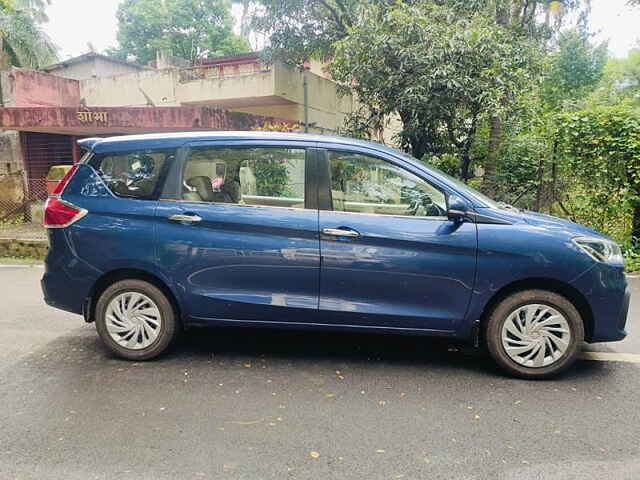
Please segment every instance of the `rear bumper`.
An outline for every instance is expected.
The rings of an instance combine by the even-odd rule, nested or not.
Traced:
[[[69,277],[60,272],[53,274],[46,272],[41,280],[41,286],[43,293],[45,303],[50,306],[56,308],[76,314],[83,314],[83,303],[84,299],[80,296],[76,295],[73,291],[67,291],[67,289],[72,290],[71,284],[67,282]]]
[[[53,307],[76,314],[83,314],[84,304],[97,277],[96,272],[88,267],[74,256],[66,241],[64,229],[49,230],[50,249],[45,260],[45,271],[41,281],[41,286],[45,303]]]

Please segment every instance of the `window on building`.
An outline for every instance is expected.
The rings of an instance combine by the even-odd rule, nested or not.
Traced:
[[[333,210],[338,211],[390,215],[429,217],[446,217],[446,200],[443,192],[411,173],[384,160],[366,155],[336,151],[329,153]]]
[[[190,201],[286,207],[293,208],[305,208],[305,149],[271,148],[199,148],[191,151],[185,165],[183,177],[183,200]]]

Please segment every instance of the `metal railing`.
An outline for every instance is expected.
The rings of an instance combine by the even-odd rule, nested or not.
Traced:
[[[179,74],[179,82],[185,82],[207,79],[219,79],[271,72],[271,66],[257,63],[247,63],[232,66],[226,65],[204,65],[180,69]]]

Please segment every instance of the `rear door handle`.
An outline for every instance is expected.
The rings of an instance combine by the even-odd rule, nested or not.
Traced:
[[[197,215],[175,214],[168,217],[168,219],[172,221],[183,222],[199,222],[203,219],[201,217]]]
[[[321,232],[325,235],[340,237],[344,237],[355,238],[360,236],[360,233],[355,230],[348,228],[324,228]]]

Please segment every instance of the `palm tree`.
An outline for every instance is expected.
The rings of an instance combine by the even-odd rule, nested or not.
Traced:
[[[44,8],[50,0],[15,0],[11,2],[0,2],[0,68],[6,68],[12,66],[31,68],[39,68],[57,61],[57,49],[49,37],[41,28],[39,23],[47,20]]]

